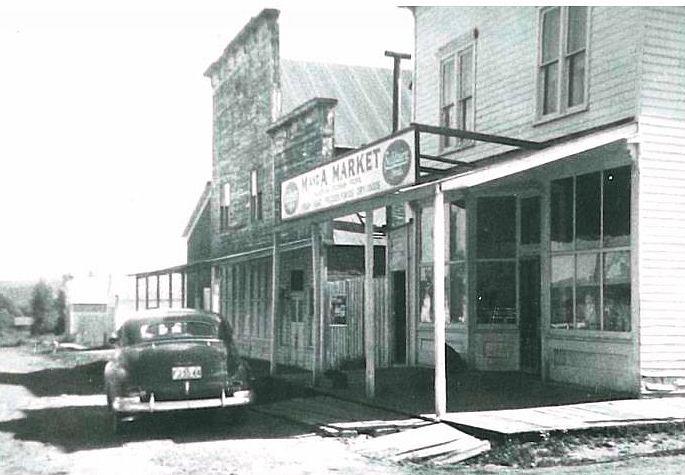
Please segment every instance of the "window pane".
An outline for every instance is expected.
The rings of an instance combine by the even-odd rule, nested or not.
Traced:
[[[591,174],[581,175],[576,178],[576,249],[598,248],[600,244],[600,222],[601,216],[600,212],[601,204],[601,177],[600,173],[589,173]]]
[[[586,43],[587,8],[588,7],[568,7],[568,24],[567,47],[567,52],[570,53],[576,51],[585,47]]]
[[[454,102],[454,59],[450,58],[442,62],[442,86],[441,103],[443,106]]]
[[[581,52],[569,57],[567,60],[568,64],[568,73],[569,77],[568,82],[568,106],[571,107],[584,103],[585,71],[585,53]]]
[[[630,255],[629,251],[627,251],[605,253],[604,262],[604,330],[611,331],[630,331],[631,327],[631,300]]]
[[[558,62],[555,62],[543,67],[543,77],[542,81],[543,93],[543,115],[555,112],[557,111],[557,100]]]
[[[421,266],[420,269],[419,283],[420,307],[420,322],[429,322],[433,321],[433,268],[430,266]]]
[[[571,328],[573,325],[573,295],[574,273],[574,256],[570,255],[563,256],[553,256],[551,263],[551,326],[554,328]]]
[[[564,250],[572,248],[573,233],[573,177],[559,180],[554,180],[551,185],[551,246],[552,250]]]
[[[603,208],[604,234],[604,245],[608,247],[622,246],[626,246],[630,244],[630,219],[631,207],[630,203],[631,187],[631,168],[628,166],[604,171],[604,204]]]
[[[421,234],[420,238],[421,242],[421,262],[427,263],[432,262],[433,240],[432,229],[433,231],[433,206],[429,207],[423,207],[421,211]]]
[[[472,98],[468,98],[460,101],[460,123],[457,127],[464,130],[471,130],[473,121],[472,117],[473,115]],[[465,139],[461,139],[463,143],[470,142]]]
[[[540,198],[536,196],[534,197],[525,198],[521,199],[520,234],[521,245],[536,244],[540,244]]]
[[[476,291],[477,319],[478,323],[516,323],[516,283],[515,272],[516,266],[515,262],[478,262],[477,267],[477,287]]]
[[[462,323],[466,321],[467,310],[466,305],[466,267],[464,263],[458,263],[449,265],[449,284],[448,288],[449,296],[449,311],[448,315],[450,321]]]
[[[600,304],[600,254],[579,254],[576,259],[576,328],[585,329],[600,330],[600,324],[599,314]]]
[[[543,63],[558,58],[559,52],[559,40],[560,10],[558,7],[546,11],[543,15],[542,42],[542,59]]]
[[[472,60],[473,56],[473,49],[469,47],[469,49],[460,54],[459,71],[459,78],[460,82],[459,95],[460,98],[470,97],[472,95],[473,77],[472,72],[473,64]]]
[[[450,226],[449,259],[453,261],[456,260],[464,260],[466,255],[466,208],[464,202],[454,202],[449,204],[450,222]]]
[[[477,246],[478,257],[485,258],[491,258],[514,257],[516,252],[516,199],[512,197],[491,197],[478,199],[477,224]]]

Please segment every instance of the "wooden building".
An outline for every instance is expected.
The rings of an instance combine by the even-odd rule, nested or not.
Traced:
[[[685,7],[411,7],[415,22],[412,124],[396,133],[345,145],[348,153],[339,155],[329,114],[340,106],[318,94],[282,115],[273,101],[262,105],[274,114],[262,126],[271,136],[240,143],[215,129],[215,173],[211,199],[212,257],[231,255],[263,260],[261,271],[247,271],[247,264],[214,265],[212,285],[226,315],[249,313],[266,317],[235,325],[251,336],[250,353],[317,369],[330,365],[335,323],[343,303],[335,284],[325,293],[335,243],[330,238],[340,217],[392,208],[391,219],[365,219],[364,312],[367,382],[373,388],[373,368],[380,364],[432,365],[436,371],[436,413],[444,412],[445,343],[477,371],[527,371],[545,380],[643,395],[679,394],[685,389],[685,214],[685,30]],[[310,351],[299,360],[285,359],[279,351],[287,341],[302,341],[293,331],[301,308],[311,316]],[[216,91],[232,88],[229,97],[253,94],[220,77],[236,78],[230,64],[240,64],[229,49],[209,70]],[[245,171],[241,183],[222,184],[223,170],[235,166]],[[363,180],[340,173],[347,162],[366,163]],[[246,31],[275,28],[274,13],[264,13]],[[374,234],[382,229],[385,259],[379,262],[372,251]],[[233,208],[251,210],[249,225],[231,221]],[[321,136],[307,141],[302,127],[319,121]],[[250,162],[222,161],[237,149],[240,158],[259,150]],[[286,77],[285,70],[266,69],[269,80]],[[215,100],[215,124],[223,121],[221,100]],[[314,289],[294,299],[293,286]],[[371,276],[380,266],[379,283],[375,293]],[[274,88],[268,97],[285,97],[285,89]],[[221,234],[223,222],[240,234]],[[243,246],[247,240],[255,244],[250,252]],[[245,295],[238,303],[231,295]]]

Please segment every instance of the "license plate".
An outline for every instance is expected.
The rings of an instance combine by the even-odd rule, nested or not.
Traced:
[[[172,380],[180,380],[197,379],[201,379],[202,375],[202,370],[201,366],[187,366],[183,367],[172,367]]]

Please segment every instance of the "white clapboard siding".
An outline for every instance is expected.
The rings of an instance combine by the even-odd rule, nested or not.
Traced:
[[[656,378],[675,379],[685,374],[685,7],[644,7],[641,12],[645,35],[642,44],[639,122],[639,243],[640,366],[643,379]]]
[[[420,123],[439,124],[439,49],[458,39],[468,38],[477,27],[476,56],[475,127],[477,131],[533,140],[542,140],[571,133],[634,116],[637,109],[638,73],[640,38],[637,34],[641,11],[634,7],[593,6],[590,11],[588,89],[589,106],[587,110],[579,114],[541,124],[535,124],[536,118],[537,32],[538,8],[532,7],[415,7],[416,33],[415,121]],[[505,150],[499,145],[479,144],[460,153],[459,158],[470,159]],[[678,85],[671,81],[650,93],[654,96],[676,90]],[[435,152],[436,138],[426,138],[421,144],[427,154]],[[655,39],[658,46],[662,38]]]

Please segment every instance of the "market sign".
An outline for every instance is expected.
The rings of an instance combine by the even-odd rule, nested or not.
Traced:
[[[281,218],[285,220],[366,198],[413,184],[415,180],[415,169],[414,130],[410,129],[389,138],[367,146],[281,183]]]

